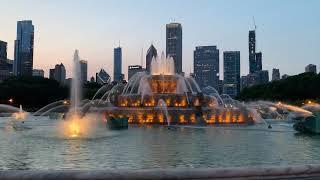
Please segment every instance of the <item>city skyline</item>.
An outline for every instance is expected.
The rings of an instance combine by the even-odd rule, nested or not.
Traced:
[[[166,11],[160,12],[165,6],[166,2],[156,2],[138,1],[135,5],[127,6],[127,1],[115,2],[90,2],[80,1],[76,4],[62,1],[54,2],[49,1],[36,3],[40,8],[36,11],[25,0],[15,6],[19,13],[8,11],[13,4],[11,1],[1,0],[4,10],[0,12],[0,21],[2,25],[0,40],[8,42],[8,58],[13,59],[14,42],[16,30],[16,22],[22,20],[32,20],[35,28],[34,69],[45,69],[47,77],[50,66],[63,62],[66,66],[67,76],[70,77],[73,49],[79,49],[81,58],[88,60],[89,67],[88,72],[88,77],[93,76],[100,68],[104,68],[109,74],[113,74],[113,48],[117,46],[119,39],[123,48],[123,62],[122,71],[127,79],[126,67],[132,64],[140,64],[141,48],[144,48],[144,56],[149,46],[153,43],[160,53],[165,50],[165,25],[172,22],[182,23],[183,29],[183,71],[189,74],[193,63],[193,51],[196,46],[215,45],[221,52],[232,50],[241,51],[241,75],[246,75],[248,71],[248,58],[247,41],[248,31],[254,28],[252,16],[255,16],[257,27],[257,52],[263,51],[263,67],[271,73],[272,68],[279,68],[282,74],[295,74],[303,72],[306,63],[318,64],[317,50],[319,49],[317,33],[320,27],[316,23],[320,13],[316,11],[318,1],[280,1],[265,2],[247,1],[203,1],[203,3],[195,4],[190,1],[181,4],[177,1],[173,1]],[[80,10],[87,6],[89,13],[82,14],[67,12],[71,5],[75,9]],[[141,11],[151,3],[159,8],[153,13],[149,10]],[[219,9],[223,7],[232,10],[233,14],[229,14]],[[220,52],[220,69],[223,69],[222,54]],[[57,19],[47,15],[56,11]],[[302,8],[305,13],[297,14],[294,13]],[[275,18],[276,15],[282,16],[281,21]],[[135,13],[135,17],[130,17],[131,13]],[[253,11],[248,12],[250,8],[254,7]],[[173,13],[174,8],[180,9]],[[286,66],[290,63],[290,67]]]

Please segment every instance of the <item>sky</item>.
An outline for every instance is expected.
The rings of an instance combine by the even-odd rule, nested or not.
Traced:
[[[103,67],[110,75],[113,75],[113,49],[120,44],[122,48],[123,58],[122,70],[127,79],[127,65],[141,64],[141,52],[143,48],[143,66],[145,66],[145,53],[152,42],[159,52],[165,51],[165,24],[172,22],[178,22],[182,24],[183,32],[183,70],[188,74],[193,71],[193,52],[196,46],[207,45],[216,45],[220,52],[220,73],[223,74],[223,51],[237,50],[241,52],[241,75],[246,75],[248,71],[248,31],[254,28],[253,15],[257,28],[256,32],[257,46],[257,51],[263,51],[263,68],[271,72],[272,68],[279,68],[281,74],[287,74],[291,75],[303,72],[306,65],[312,63],[319,67],[320,58],[319,54],[320,48],[320,0],[198,0],[52,0],[0,0],[0,40],[8,42],[8,58],[13,59],[17,20],[32,20],[35,27],[34,58],[34,68],[44,69],[47,77],[49,69],[62,62],[66,66],[67,76],[71,77],[72,57],[75,49],[79,50],[81,58],[88,61],[88,77],[91,77]]]

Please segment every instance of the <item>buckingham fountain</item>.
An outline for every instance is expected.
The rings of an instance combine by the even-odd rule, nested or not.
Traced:
[[[214,88],[208,87],[202,91],[192,77],[185,77],[175,73],[173,59],[165,57],[164,52],[160,57],[153,58],[151,64],[151,72],[138,72],[129,80],[127,84],[119,84],[110,90],[104,93],[100,99],[92,101],[90,111],[95,111],[102,112],[106,120],[113,118],[128,118],[128,122],[134,124],[152,124],[175,125],[200,125],[237,124],[253,124],[255,119],[254,114],[244,104],[234,100],[229,95],[219,95]]]

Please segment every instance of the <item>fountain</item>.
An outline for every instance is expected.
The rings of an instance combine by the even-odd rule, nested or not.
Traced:
[[[163,115],[161,115],[165,117],[165,120],[164,118],[163,122],[167,122],[167,126],[170,126],[170,121],[168,112],[166,103],[165,102],[163,99],[160,99],[158,102],[158,107],[163,111]]]
[[[228,124],[250,124],[254,123],[254,114],[244,105],[234,100],[229,95],[221,95],[209,88],[205,88],[202,92],[193,78],[180,75],[175,73],[174,68],[174,63],[171,57],[166,58],[163,52],[161,57],[156,57],[151,60],[151,73],[141,72],[135,74],[126,85],[119,83],[110,90],[106,92],[98,102],[93,102],[89,111],[94,112],[102,112],[106,119],[127,117],[129,123],[142,124],[162,124],[177,125],[181,124],[185,125]],[[163,120],[163,108],[158,106],[166,106],[166,121]]]
[[[80,82],[81,84],[80,73],[81,73],[80,66],[80,62],[79,64],[80,59],[78,50],[75,50],[73,61],[73,74],[71,88],[71,92],[70,103],[71,105],[68,112],[66,113],[65,118],[65,122],[62,123],[64,131],[66,134],[72,137],[78,137],[82,135],[86,132],[88,127],[84,119],[84,115],[81,111],[80,102],[81,104],[81,89]]]

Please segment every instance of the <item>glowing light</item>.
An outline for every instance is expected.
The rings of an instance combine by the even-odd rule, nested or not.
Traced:
[[[89,133],[89,129],[90,123],[84,116],[83,118],[76,114],[70,114],[72,115],[67,115],[67,117],[66,119],[63,123],[64,128],[63,128],[65,136],[73,138],[77,138],[87,134]]]
[[[7,101],[9,101],[9,103],[13,103],[13,99],[11,98]]]
[[[308,103],[309,104],[311,104],[313,102],[309,100]]]
[[[26,113],[22,112],[16,112],[18,113],[14,113],[13,116],[16,120],[24,120],[26,117]]]
[[[64,99],[63,104],[67,105],[65,104],[68,104],[68,102],[69,101],[65,100]]]

